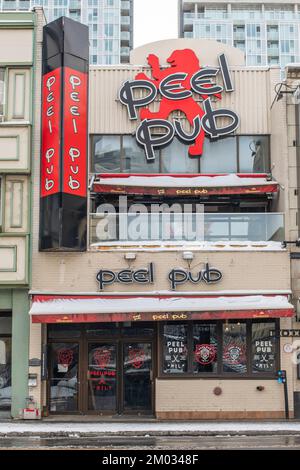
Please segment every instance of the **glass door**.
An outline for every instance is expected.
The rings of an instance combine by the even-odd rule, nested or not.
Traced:
[[[123,411],[128,412],[133,411],[148,412],[152,411],[152,343],[148,342],[127,342],[123,344]]]
[[[87,373],[88,391],[88,410],[91,411],[110,412],[116,413],[117,407],[117,388],[118,384],[117,369],[117,343],[104,343],[92,342],[88,344],[88,369]]]
[[[0,410],[9,410],[11,406],[11,337],[0,337]]]
[[[79,382],[78,378],[79,374],[79,344],[71,342],[64,342],[60,343],[50,343],[50,388],[49,392],[50,396],[50,412],[54,413],[77,412],[78,410],[78,392]]]

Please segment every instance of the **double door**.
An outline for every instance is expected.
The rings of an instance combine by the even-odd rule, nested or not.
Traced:
[[[151,414],[153,410],[153,341],[137,340],[121,340],[113,341],[107,340],[98,340],[51,342],[49,346],[49,385],[48,390],[49,412],[54,413],[84,413],[107,414]]]

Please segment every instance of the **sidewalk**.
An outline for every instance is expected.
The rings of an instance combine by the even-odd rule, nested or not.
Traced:
[[[175,422],[119,422],[105,421],[80,423],[78,422],[57,422],[35,421],[26,422],[22,421],[0,421],[0,438],[6,437],[23,436],[58,437],[64,437],[68,436],[73,437],[104,436],[178,436],[185,436],[189,435],[194,436],[239,435],[300,435],[300,421],[268,421],[260,422],[238,421],[222,422],[218,421],[210,422],[179,421]]]

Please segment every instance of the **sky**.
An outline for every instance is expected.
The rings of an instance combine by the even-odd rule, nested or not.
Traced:
[[[178,20],[177,16],[178,0],[134,0],[134,47],[138,47],[147,43],[164,39],[177,38],[178,36]]]

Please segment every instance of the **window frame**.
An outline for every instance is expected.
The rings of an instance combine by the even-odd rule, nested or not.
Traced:
[[[7,81],[8,67],[7,67],[0,65],[0,70],[3,70],[3,81],[4,85],[3,94],[3,101],[2,105],[3,107],[3,111],[1,115],[0,113],[0,117],[2,118],[2,120],[5,120],[6,113],[6,109],[7,95],[6,97],[7,91]],[[0,122],[1,123],[1,119]]]
[[[226,320],[188,320],[180,322],[160,322],[158,329],[158,343],[159,347],[158,354],[158,379],[167,380],[201,379],[248,380],[260,380],[264,379],[273,380],[276,378],[276,371],[280,369],[280,319],[276,318],[264,318],[260,319],[251,319],[229,320],[230,323],[246,323],[246,353],[247,373],[243,374],[223,372],[223,337],[222,330]],[[163,369],[164,365],[164,350],[163,331],[164,325],[169,323],[176,324],[187,324],[187,336],[188,358],[187,362],[188,364],[186,373],[171,374],[165,373]],[[195,323],[210,324],[216,324],[217,338],[217,372],[204,372],[192,373],[193,353],[193,326]],[[274,372],[252,372],[252,323],[275,323],[275,368]]]
[[[106,133],[98,134],[94,133],[90,135],[90,147],[91,149],[89,166],[91,175],[92,174],[102,173],[100,172],[94,172],[94,154],[93,139],[99,136],[103,137],[108,136],[118,137],[119,139],[120,156],[119,161],[120,172],[128,175],[132,174],[124,171],[124,159],[125,155],[123,141],[123,137],[131,137],[133,138],[132,134],[112,134]],[[231,138],[234,137],[236,140],[236,171],[229,172],[230,174],[241,173],[240,168],[241,164],[240,159],[240,138],[245,137],[262,138],[262,137],[267,139],[268,147],[268,153],[266,157],[265,164],[266,170],[262,173],[269,173],[271,166],[271,151],[270,147],[271,143],[270,134],[245,134],[247,133],[239,135],[233,135],[227,136]],[[177,172],[167,173],[162,173],[163,164],[162,153],[163,149],[156,149],[156,154],[159,161],[159,174],[174,174]],[[198,159],[198,174],[201,174],[201,156]],[[147,174],[151,175],[151,172],[145,172],[139,174]],[[105,174],[114,174],[119,172],[112,173],[106,171]],[[209,173],[219,174],[219,173],[210,171]],[[246,174],[250,174],[252,173],[242,172]],[[196,173],[190,173],[191,175]],[[158,173],[154,171],[153,173]],[[221,172],[222,174],[225,172]]]

